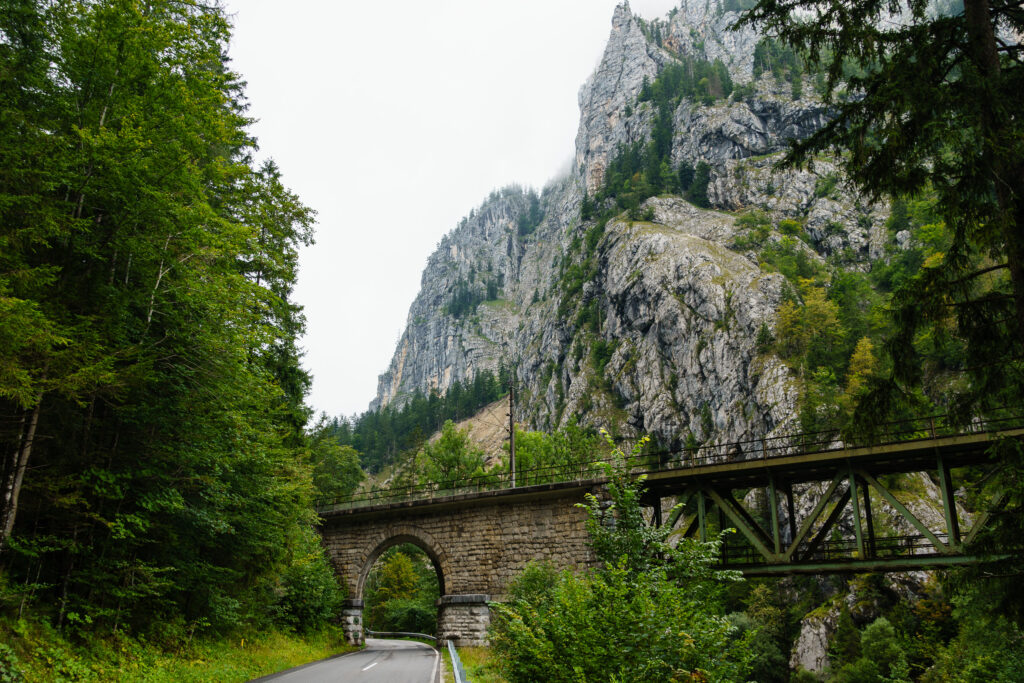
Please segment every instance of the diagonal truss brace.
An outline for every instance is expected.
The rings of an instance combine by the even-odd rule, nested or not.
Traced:
[[[952,554],[958,549],[948,545],[939,540],[937,536],[925,525],[884,486],[865,470],[855,470],[856,474],[862,478],[868,485],[872,487],[905,519],[913,526],[942,554]]]
[[[765,480],[769,509],[768,530],[747,511],[729,489],[706,482],[691,484],[677,500],[681,502],[672,512],[669,521],[685,537],[699,536],[703,541],[708,538],[707,523],[708,503],[717,507],[721,516],[720,526],[724,527],[726,518],[768,565],[787,565],[810,562],[847,510],[851,513],[856,553],[849,560],[873,561],[877,559],[876,540],[870,493],[872,489],[925,538],[938,554],[949,557],[963,553],[964,545],[971,543],[990,517],[987,513],[979,515],[968,533],[961,535],[954,502],[951,471],[939,457],[938,476],[944,511],[945,530],[951,542],[945,543],[867,469],[843,465],[838,468],[811,512],[801,522],[798,529],[793,515],[791,486],[786,480],[778,483],[770,472]],[[788,543],[782,543],[779,507],[783,503],[779,493],[786,495],[790,509]],[[1002,502],[1002,496],[996,496],[991,505],[996,509]]]
[[[770,541],[766,533],[749,514],[732,496],[730,492],[723,490],[718,490],[708,487],[707,492],[718,507],[747,539],[756,550],[770,563],[776,563],[782,560],[781,554],[774,553],[769,547]]]
[[[810,514],[804,521],[800,529],[783,555],[783,561],[788,562],[792,561],[795,557],[796,550],[804,541],[813,528],[814,524],[819,518],[826,506],[832,498],[844,477],[842,472],[838,472],[834,477],[825,491],[819,499],[815,507]],[[831,525],[825,524],[826,527]]]

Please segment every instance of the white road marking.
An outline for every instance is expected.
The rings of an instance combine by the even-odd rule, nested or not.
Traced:
[[[371,668],[377,665],[380,662],[374,662],[363,668],[362,669],[361,671],[366,671]]]

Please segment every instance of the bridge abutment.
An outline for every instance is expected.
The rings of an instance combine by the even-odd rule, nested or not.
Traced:
[[[457,647],[485,645],[487,630],[490,624],[490,609],[488,603],[491,596],[484,594],[461,594],[457,595],[444,595],[438,601],[438,642],[451,639]]]
[[[361,599],[349,599],[344,601],[342,605],[341,622],[343,632],[348,643],[357,646],[364,644],[363,618],[362,620],[364,601]]]

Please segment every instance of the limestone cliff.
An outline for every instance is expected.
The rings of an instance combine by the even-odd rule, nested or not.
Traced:
[[[401,402],[414,391],[446,391],[453,383],[503,363],[513,366],[522,397],[515,416],[531,428],[550,429],[572,420],[629,434],[652,433],[666,444],[679,444],[690,432],[698,438],[738,440],[773,432],[793,417],[797,396],[788,368],[772,354],[759,352],[755,341],[763,326],[771,330],[783,290],[783,277],[763,271],[753,255],[734,248],[744,230],[735,222],[740,209],[760,208],[776,218],[791,217],[806,221],[812,260],[838,254],[853,268],[880,252],[885,211],[860,202],[834,178],[834,167],[823,159],[813,171],[778,172],[772,166],[790,138],[808,136],[827,121],[828,111],[809,84],[795,101],[790,87],[768,75],[753,79],[754,32],[726,30],[733,17],[714,0],[685,0],[666,18],[648,22],[634,16],[625,2],[615,10],[608,44],[598,67],[579,92],[580,120],[574,169],[536,195],[515,187],[495,192],[444,238],[424,270],[421,291],[411,306],[406,328],[370,408]],[[639,216],[619,216],[597,230],[593,221],[581,219],[581,200],[601,187],[610,159],[622,146],[649,140],[656,115],[651,102],[638,102],[638,95],[669,63],[686,56],[723,61],[735,83],[746,83],[742,95],[709,103],[682,98],[673,109],[672,165],[706,163],[710,170],[707,195],[714,209],[701,209],[673,196],[647,199]]]

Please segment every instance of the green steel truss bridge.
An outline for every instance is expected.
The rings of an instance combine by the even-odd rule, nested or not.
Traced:
[[[972,541],[993,517],[1013,503],[992,484],[1001,465],[991,456],[992,446],[1001,440],[1024,440],[1024,417],[1018,416],[976,421],[967,427],[954,427],[941,415],[885,425],[872,442],[841,441],[835,433],[793,434],[740,442],[710,444],[678,452],[653,452],[629,457],[621,464],[646,477],[645,502],[654,521],[671,523],[682,536],[707,539],[730,527],[738,533],[723,535],[722,564],[751,576],[802,573],[890,571],[940,568],[985,561],[972,550]],[[359,492],[348,498],[322,501],[318,511],[326,519],[378,519],[451,510],[486,509],[523,500],[544,498],[563,506],[587,492],[599,493],[606,481],[606,462],[588,462],[516,472],[514,480],[508,472],[436,485]],[[902,476],[922,473],[932,482],[912,497],[893,485]],[[969,516],[958,509],[957,499],[969,495],[976,509]],[[1008,554],[1021,554],[1022,548],[1006,549]],[[798,505],[802,501],[813,501],[813,507]]]

